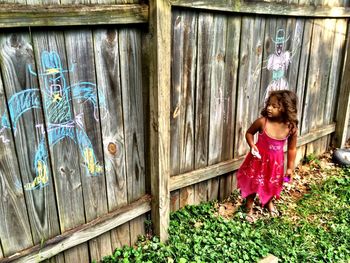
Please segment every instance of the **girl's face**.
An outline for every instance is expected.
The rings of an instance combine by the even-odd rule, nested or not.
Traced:
[[[267,111],[267,117],[270,118],[277,118],[281,116],[283,111],[284,110],[282,105],[279,102],[275,96],[274,96],[270,98],[267,104],[266,113]]]

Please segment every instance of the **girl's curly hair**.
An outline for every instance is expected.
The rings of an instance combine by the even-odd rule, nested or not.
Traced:
[[[262,117],[267,117],[267,107],[271,98],[274,97],[278,100],[279,104],[284,108],[284,112],[283,110],[282,115],[283,122],[288,123],[290,128],[292,132],[295,132],[297,128],[298,122],[299,122],[297,118],[297,97],[295,93],[291,91],[287,90],[280,90],[276,91],[271,91],[265,103],[265,105],[261,112]]]

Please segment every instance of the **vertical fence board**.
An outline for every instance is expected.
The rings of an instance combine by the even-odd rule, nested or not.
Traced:
[[[261,77],[259,95],[259,105],[258,103],[259,108],[264,106],[265,99],[267,95],[267,89],[269,84],[272,80],[272,71],[267,69],[267,65],[269,57],[275,53],[275,46],[274,42],[276,33],[278,29],[282,27],[284,28],[286,24],[283,24],[284,20],[282,19],[275,19],[271,18],[266,20],[265,27],[265,31],[263,48],[262,52],[263,54],[263,58],[262,63],[257,64],[253,74],[254,78],[256,76],[257,80],[255,81],[259,81],[258,76],[259,71],[261,70]]]
[[[300,60],[300,65],[298,81],[298,87],[304,87],[304,89],[298,89],[296,94],[303,98],[299,103],[300,107],[298,108],[301,110],[299,114],[300,125],[300,134],[303,135],[309,132],[309,124],[306,120],[308,121],[312,105],[312,101],[310,99],[310,87],[308,83],[310,78],[309,73],[309,69],[310,59],[313,43],[312,45],[313,27],[314,25],[313,20],[306,20],[304,30],[303,42],[301,51]]]
[[[199,13],[198,18],[198,31],[197,64],[196,92],[195,111],[195,169],[198,169],[207,166],[208,162],[209,122],[209,112],[210,90],[209,82],[210,83],[209,73],[211,66],[209,62],[212,46],[211,48],[210,42],[213,31],[213,15],[209,13]],[[208,192],[207,188],[208,186],[208,182],[201,182],[195,186],[195,202],[198,203],[202,201],[207,201]]]
[[[315,117],[317,119],[316,124],[316,128],[320,127],[327,122],[324,119],[325,112],[327,101],[327,91],[328,87],[331,68],[333,50],[335,33],[334,29],[336,25],[336,19],[323,19],[321,26],[322,28],[322,33],[321,40],[322,44],[318,56],[320,59],[319,63],[319,67],[321,72],[320,81],[320,91],[319,98],[317,101],[317,107]]]
[[[183,17],[183,13],[175,10],[172,16],[172,59],[171,76],[171,95],[170,99],[171,103],[170,108],[171,109],[170,116],[170,175],[175,176],[176,174],[180,174],[180,144],[179,144],[181,133],[179,129],[181,128],[179,112],[183,111],[180,107],[181,99],[180,95],[182,91],[181,88],[182,79],[184,68],[183,70],[182,55],[184,42],[182,36],[184,29]],[[175,211],[180,208],[180,190],[177,190],[170,193],[172,207],[171,211]]]
[[[126,165],[128,188],[128,202],[134,201],[145,194],[145,175],[144,152],[143,110],[142,91],[142,84],[141,43],[140,31],[136,29],[121,29],[119,32],[119,41],[121,64],[121,75],[123,107],[125,137],[126,161]],[[137,235],[144,233],[143,221],[145,220],[145,215],[130,222],[130,240],[132,245],[137,239]]]
[[[172,97],[173,105],[171,113],[172,133],[175,138],[171,138],[171,148],[173,152],[176,149],[177,154],[171,156],[171,162],[178,163],[178,169],[179,173],[191,171],[194,167],[194,98],[194,94],[196,67],[196,59],[197,52],[196,48],[197,40],[197,17],[192,12],[184,11],[178,15],[174,14],[175,19],[174,37],[178,39],[173,45],[174,50],[173,61],[174,67],[172,80],[173,84],[172,93]],[[180,190],[179,208],[188,204],[193,204],[194,200],[194,186],[190,186]],[[175,156],[178,160],[174,159]]]
[[[40,108],[30,109],[19,118],[16,124],[15,142],[18,159],[24,185],[32,183],[39,168],[35,165],[35,158],[40,145],[47,148],[47,138],[46,134],[42,134],[41,130],[36,128],[36,125],[43,125],[43,109],[38,88],[38,82],[36,77],[29,73],[28,66],[35,66],[34,58],[31,43],[28,35],[23,33],[4,35],[0,37],[1,47],[0,51],[1,55],[2,74],[4,79],[4,85],[8,100],[21,101],[21,92],[32,89],[32,96],[39,100]],[[55,200],[53,195],[54,191],[51,170],[50,160],[48,159],[47,164],[48,174],[48,185],[38,189],[25,191],[25,196],[34,244],[37,244],[54,236],[60,234]],[[23,103],[30,101],[28,97]]]
[[[286,77],[289,85],[289,89],[297,93],[299,71],[300,65],[300,59],[302,39],[303,35],[303,31],[305,20],[303,19],[298,19],[292,18],[287,21],[286,33],[286,37],[289,37],[289,40],[287,41],[285,50],[289,51],[291,55],[291,61],[288,69],[286,73]]]
[[[120,62],[118,36],[118,30],[114,29],[106,30],[101,29],[94,32],[94,42],[96,67],[98,87],[101,92],[103,92],[106,98],[115,98],[113,99],[106,99],[106,107],[108,114],[108,118],[101,119],[105,167],[109,211],[113,211],[119,207],[127,204],[127,186],[126,175],[125,152],[125,142],[123,118],[121,82],[120,79]],[[129,223],[126,223],[116,229],[111,231],[112,248],[120,247],[124,245],[130,245]]]
[[[220,15],[215,15],[214,17],[213,26],[212,45],[209,64],[211,62],[211,67],[209,72],[210,84],[209,82],[210,91],[209,134],[209,145],[208,164],[211,165],[221,161],[221,154],[223,147],[222,143],[223,141],[223,135],[225,112],[225,98],[227,98],[227,92],[225,85],[225,61],[227,25],[227,20],[226,16]],[[208,199],[211,200],[218,199],[219,187],[219,178],[209,180],[208,185]]]
[[[329,75],[329,79],[327,91],[326,105],[325,107],[324,116],[325,124],[331,124],[334,120],[335,105],[337,104],[336,99],[339,82],[341,75],[340,75],[343,52],[345,44],[346,30],[347,26],[346,20],[338,19],[333,29],[335,31],[335,35],[333,41],[334,41],[334,45],[333,49],[331,66]]]
[[[11,129],[5,129],[1,128],[0,139],[0,223],[0,239],[4,256],[8,256],[18,251],[29,247],[33,244],[28,215],[23,191],[23,187],[20,176],[20,172],[16,155],[14,143],[14,139],[12,135]],[[9,116],[6,103],[6,99],[1,78],[0,79],[0,114],[9,121]]]
[[[245,133],[254,120],[259,116],[258,101],[259,103],[260,77],[260,69],[255,73],[256,66],[262,63],[262,49],[265,24],[265,19],[257,17],[255,18],[243,17],[242,22],[240,50],[239,82],[237,97],[236,129],[235,150],[235,157],[243,155],[248,151],[248,146],[245,140]]]
[[[76,124],[76,133],[78,141],[80,136],[87,141],[81,150],[85,155],[81,157],[80,166],[86,221],[88,222],[108,212],[107,203],[103,156],[101,133],[100,120],[106,118],[107,114],[105,106],[105,95],[99,91],[96,85],[96,79],[95,66],[93,54],[93,47],[92,34],[90,30],[71,30],[65,32],[66,52],[70,62],[76,63],[74,69],[69,73],[69,77],[71,85],[79,95],[79,99],[73,100],[73,108],[75,116],[79,116],[79,123]],[[110,234],[106,233],[90,241],[89,240],[90,255],[93,260],[101,260],[103,256],[111,254]],[[84,89],[90,89],[86,92]]]
[[[315,19],[313,23],[314,24],[313,29],[312,39],[310,51],[310,57],[308,69],[308,76],[306,84],[307,88],[305,98],[308,104],[305,105],[304,111],[302,129],[302,134],[309,132],[311,129],[316,127],[316,113],[317,107],[320,89],[320,85],[319,79],[321,78],[320,71],[319,67],[321,62],[319,56],[318,52],[322,43],[321,42],[322,27],[320,26],[322,20]]]
[[[69,120],[75,117],[71,101],[67,100],[60,104],[58,109],[55,105],[45,106],[45,116],[46,127],[52,130],[52,138],[49,142],[49,152],[51,156],[54,181],[55,185],[57,205],[59,214],[60,226],[62,232],[85,223],[84,206],[81,180],[79,162],[81,158],[76,139],[75,133],[71,133],[71,136],[66,136],[61,139],[59,137],[59,129],[52,125],[62,118]],[[61,61],[62,70],[68,70],[69,68],[64,45],[64,37],[62,32],[55,31],[49,32],[33,32],[33,44],[35,52],[38,76],[40,88],[43,98],[43,104],[47,103],[49,105],[51,98],[48,96],[50,88],[46,87],[45,78],[54,76],[52,74],[48,75],[43,75],[46,71],[42,64],[42,59],[43,51],[56,51]],[[65,262],[80,262],[89,261],[88,249],[85,243],[65,252]],[[72,96],[71,91],[66,88],[70,85],[67,74],[63,73],[63,77],[66,78],[66,84],[61,78],[62,84],[62,91],[65,91],[68,97]]]
[[[223,123],[223,132],[221,145],[222,145],[221,161],[228,160],[233,158],[235,133],[235,125],[236,97],[238,73],[239,43],[240,37],[241,19],[233,16],[227,17],[227,33],[225,47],[226,51],[225,58],[225,80],[223,97],[218,99],[224,104],[224,113],[222,121]],[[232,182],[234,173],[230,173],[220,179],[220,198],[221,200],[229,196],[232,192]]]

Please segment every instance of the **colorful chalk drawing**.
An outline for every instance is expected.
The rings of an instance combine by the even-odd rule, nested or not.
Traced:
[[[266,89],[265,93],[263,97],[265,101],[270,91],[280,90],[285,89],[289,89],[289,85],[287,80],[285,76],[290,64],[292,63],[292,59],[301,45],[301,29],[297,26],[295,30],[295,35],[292,41],[293,41],[294,50],[291,51],[285,50],[285,43],[289,40],[290,36],[286,37],[284,29],[278,29],[275,35],[275,39],[272,39],[272,41],[275,45],[275,49],[274,53],[268,56],[267,60],[262,62],[267,65],[261,68],[261,63],[257,66],[253,74],[254,79],[257,80],[257,76],[261,69],[266,69],[272,73],[272,80],[268,85]]]
[[[268,58],[267,66],[267,70],[272,71],[272,80],[267,87],[265,96],[265,100],[267,98],[270,91],[280,90],[285,89],[289,89],[288,82],[285,76],[285,73],[288,69],[289,65],[291,62],[291,53],[284,50],[285,42],[287,42],[289,38],[285,39],[285,32],[283,29],[279,29],[276,34],[275,40],[271,40],[275,43],[275,53],[271,54]]]
[[[46,147],[44,134],[47,133],[48,143],[51,148],[65,138],[71,139],[74,143],[78,144],[81,156],[83,157],[85,166],[89,175],[96,176],[102,173],[103,169],[97,160],[90,140],[85,131],[82,120],[83,114],[81,113],[75,116],[71,107],[71,100],[77,100],[83,103],[89,101],[94,106],[94,118],[98,122],[99,105],[104,111],[103,119],[107,116],[106,103],[104,95],[96,92],[96,84],[88,82],[80,82],[69,87],[67,85],[64,73],[68,71],[63,69],[59,55],[55,52],[43,51],[41,55],[41,65],[44,71],[38,75],[44,81],[44,89],[27,89],[13,95],[8,101],[10,121],[5,113],[1,116],[0,137],[5,144],[8,140],[1,133],[6,129],[11,129],[11,124],[15,135],[16,133],[17,123],[22,114],[31,109],[41,109],[42,107],[40,96],[42,95],[43,101],[43,106],[47,122],[46,127],[46,133],[44,124],[39,124],[35,126],[40,130],[42,137],[34,158],[34,164],[36,175],[33,181],[25,185],[25,190],[31,190],[44,187],[48,184],[48,152]],[[29,66],[27,66],[31,75],[38,76]],[[73,67],[70,72],[74,71]]]

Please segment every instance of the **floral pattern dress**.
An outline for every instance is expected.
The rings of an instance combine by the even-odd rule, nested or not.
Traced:
[[[258,140],[256,144],[257,147],[261,156],[261,160],[249,153],[242,164],[237,173],[237,181],[238,187],[241,191],[242,198],[245,198],[250,195],[256,193],[258,196],[262,205],[264,205],[273,197],[279,198],[283,187],[284,169],[284,154],[283,147],[288,138],[280,139],[276,139],[269,136],[264,128],[263,133],[259,133]]]

